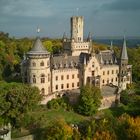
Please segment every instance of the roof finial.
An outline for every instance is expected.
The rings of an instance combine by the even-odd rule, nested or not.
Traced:
[[[40,29],[41,28],[37,27],[37,33],[40,33]]]
[[[36,31],[37,33],[37,38],[39,38],[40,28],[38,26]]]
[[[110,50],[113,50],[113,41],[111,39],[110,46]]]
[[[79,8],[77,6],[76,11],[77,11],[77,15],[78,17]]]
[[[90,31],[88,35],[87,41],[92,41],[92,35]]]

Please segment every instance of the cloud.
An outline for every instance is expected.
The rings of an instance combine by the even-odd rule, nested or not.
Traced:
[[[42,0],[38,1],[40,0],[1,0],[0,5],[0,13],[4,15],[11,16],[19,16],[23,17],[21,16],[28,17],[47,17],[51,15],[52,14],[48,3]]]
[[[133,11],[140,10],[140,1],[138,0],[112,0],[112,2],[103,4],[102,7],[103,9],[107,10],[111,10],[114,11],[112,10],[117,11]]]

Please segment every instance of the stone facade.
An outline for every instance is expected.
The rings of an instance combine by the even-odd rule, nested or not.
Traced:
[[[23,82],[31,84],[33,86],[37,86],[40,90],[40,92],[46,96],[46,100],[42,101],[45,103],[56,95],[69,91],[78,89],[82,86],[87,84],[91,84],[95,86],[98,86],[101,90],[105,87],[112,87],[112,88],[116,87],[119,92],[127,88],[127,84],[131,84],[132,80],[131,73],[131,65],[128,65],[128,60],[126,46],[126,42],[124,38],[124,43],[122,48],[121,57],[117,59],[114,52],[112,49],[103,51],[100,51],[97,53],[94,52],[94,48],[92,44],[92,38],[90,32],[86,42],[83,38],[83,28],[84,24],[83,17],[71,17],[71,37],[69,40],[64,33],[63,40],[63,46],[64,50],[63,54],[57,56],[53,56],[48,53],[44,48],[38,36],[32,48],[26,55],[23,60],[21,65],[22,69],[21,73],[22,73]],[[110,95],[111,100],[115,99],[118,97],[114,93],[114,98]],[[108,90],[107,91],[108,94]]]

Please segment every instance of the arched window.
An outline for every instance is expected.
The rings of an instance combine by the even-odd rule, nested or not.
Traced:
[[[32,81],[34,82],[32,83],[36,83],[36,75],[33,75]]]
[[[40,66],[44,66],[44,62],[42,61],[40,64]]]
[[[41,76],[41,83],[45,83],[45,75],[43,73]]]
[[[36,65],[35,61],[34,63],[33,61],[32,66],[35,67]]]
[[[45,89],[43,87],[41,90],[41,94],[45,94]]]

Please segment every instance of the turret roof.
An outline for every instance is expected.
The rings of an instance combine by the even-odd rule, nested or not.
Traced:
[[[34,43],[32,49],[26,54],[49,54],[49,53],[44,47],[39,37],[37,37]]]
[[[122,46],[121,57],[121,59],[126,60],[128,60],[127,50],[126,45],[126,41],[124,36],[123,48]]]

